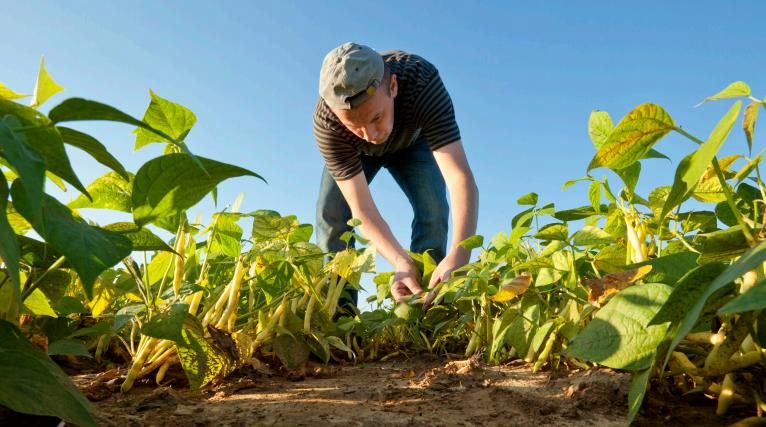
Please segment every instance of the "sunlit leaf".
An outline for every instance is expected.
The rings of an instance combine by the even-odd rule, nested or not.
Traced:
[[[1,83],[0,84],[0,98],[11,100],[20,99],[30,96],[31,95],[24,95],[16,93],[11,90],[7,89],[7,87]]]
[[[532,276],[527,272],[523,272],[509,283],[502,286],[498,293],[491,297],[492,300],[498,302],[504,302],[512,299],[526,291],[532,283]]]
[[[173,251],[173,249],[163,240],[147,228],[140,228],[131,222],[121,222],[105,225],[102,229],[113,231],[126,237],[133,243],[133,251]]]
[[[674,128],[675,124],[671,117],[659,106],[652,104],[642,104],[626,116],[616,127],[603,144],[589,165],[588,171],[600,167],[607,167],[613,169],[622,169],[631,165],[644,156],[652,147],[658,141]]]
[[[588,127],[590,137],[596,149],[600,150],[607,140],[609,136],[614,130],[614,126],[611,118],[607,112],[601,112],[596,110],[591,113],[589,120]]]
[[[752,152],[752,145],[755,122],[756,122],[759,106],[763,103],[755,101],[746,107],[744,114],[743,123],[743,128],[745,132],[748,144],[749,151]]]
[[[732,128],[740,109],[741,101],[737,101],[721,120],[711,134],[708,140],[698,150],[687,156],[680,162],[676,171],[674,184],[659,217],[662,219],[676,207],[690,197],[709,164],[713,160]]]
[[[588,196],[590,201],[597,215],[601,215],[601,183],[597,181],[593,181],[589,187]]]
[[[66,90],[56,83],[50,76],[44,67],[44,56],[41,60],[38,77],[35,87],[32,100],[31,99],[30,107],[35,109],[41,105],[54,94]]]
[[[82,194],[66,205],[70,208],[75,209],[89,208],[98,209],[108,209],[128,213],[132,213],[132,191],[135,177],[132,173],[127,172],[129,179],[125,180],[122,176],[115,172],[110,172],[99,177],[88,185],[87,190],[91,194],[92,200],[89,199]]]
[[[133,219],[136,224],[142,226],[162,217],[171,216],[194,206],[213,188],[221,182],[229,178],[248,175],[263,179],[253,172],[231,165],[200,157],[199,160],[209,174],[204,173],[191,157],[180,153],[161,156],[151,160],[144,164],[136,174],[132,191],[133,211]]]
[[[144,115],[142,121],[153,128],[162,132],[168,135],[179,142],[183,142],[189,132],[196,122],[196,115],[188,109],[176,103],[169,101],[158,96],[150,90],[151,102]],[[172,142],[164,137],[143,127],[138,127],[132,134],[136,134],[135,151],[151,143],[160,142]]]
[[[536,205],[538,201],[538,196],[536,193],[530,192],[517,200],[517,204],[522,205]]]
[[[739,81],[729,85],[723,90],[717,94],[711,97],[706,98],[703,102],[694,106],[696,107],[705,103],[712,100],[717,100],[730,98],[743,96],[747,96],[750,94],[751,90],[748,85],[743,82]]]

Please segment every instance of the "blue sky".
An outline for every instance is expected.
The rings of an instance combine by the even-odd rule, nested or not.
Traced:
[[[318,184],[323,164],[313,136],[311,117],[318,95],[318,75],[323,57],[334,47],[353,40],[381,51],[397,49],[418,54],[436,65],[451,95],[466,151],[480,190],[479,233],[490,238],[499,231],[510,231],[511,218],[522,209],[514,201],[533,190],[543,203],[554,202],[559,211],[588,204],[585,182],[560,192],[565,181],[582,177],[595,150],[587,134],[588,116],[593,109],[610,112],[615,123],[637,105],[647,102],[659,104],[686,130],[704,141],[734,101],[728,100],[692,107],[737,80],[748,83],[759,100],[766,96],[766,35],[760,27],[766,11],[765,2],[472,2],[468,1],[370,2],[142,2],[24,1],[5,5],[0,33],[0,81],[15,92],[32,92],[41,55],[45,55],[47,70],[67,91],[52,97],[41,109],[44,113],[67,97],[82,97],[108,103],[140,119],[149,102],[149,91],[190,108],[199,120],[185,141],[196,154],[250,169],[266,178],[268,185],[253,178],[236,178],[219,185],[219,208],[234,201],[239,193],[246,192],[242,210],[271,209],[313,225]],[[162,151],[159,143],[133,153],[132,126],[93,122],[75,126],[95,136],[132,172]],[[644,198],[656,186],[671,185],[678,160],[695,149],[695,143],[672,133],[654,147],[674,160],[645,160],[637,190]],[[380,173],[371,187],[374,199],[398,240],[408,248],[412,209],[388,173]],[[109,170],[72,147],[67,153],[85,185]],[[746,153],[746,140],[738,123],[718,156]],[[82,214],[103,224],[131,220],[128,214],[83,209]],[[192,218],[201,210],[208,221],[215,208],[209,196],[188,212]],[[50,185],[48,191],[64,202],[78,195],[74,188],[65,193]],[[756,125],[754,154],[765,146],[763,124]],[[378,272],[391,267],[378,256]],[[372,291],[371,276],[362,283]],[[620,180],[609,172],[614,187]],[[592,171],[597,178],[607,172]]]

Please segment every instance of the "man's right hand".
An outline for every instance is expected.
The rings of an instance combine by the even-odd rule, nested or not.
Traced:
[[[391,288],[391,292],[392,296],[396,302],[403,302],[407,300],[409,296],[419,293],[422,291],[420,284],[421,279],[419,270],[411,263],[407,263],[397,266],[393,281]]]

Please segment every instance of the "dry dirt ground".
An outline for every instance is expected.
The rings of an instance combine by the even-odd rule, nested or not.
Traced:
[[[130,392],[123,395],[111,392],[104,386],[87,388],[98,376],[97,372],[72,375],[72,379],[92,398],[97,409],[114,424],[101,421],[101,426],[181,426],[284,426],[340,427],[365,426],[380,427],[401,426],[626,426],[627,398],[632,375],[601,369],[532,373],[532,365],[519,360],[496,368],[472,361],[453,362],[448,359],[419,355],[366,364],[310,368],[304,381],[291,381],[265,361],[244,368],[223,380],[217,380],[200,390],[190,393],[183,371],[178,368],[169,370],[162,388],[158,388],[152,377],[138,381]],[[756,415],[753,407],[735,404],[727,417],[715,417],[716,402],[702,395],[676,397],[659,394],[654,386],[633,426],[727,426],[743,418]]]

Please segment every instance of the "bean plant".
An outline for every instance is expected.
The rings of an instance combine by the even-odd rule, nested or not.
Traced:
[[[162,385],[169,368],[181,365],[192,392],[238,369],[255,357],[273,357],[289,371],[302,369],[312,355],[317,362],[363,363],[426,351],[450,358],[476,357],[493,366],[523,358],[534,371],[607,367],[632,372],[628,424],[633,420],[649,387],[673,393],[702,392],[718,396],[719,415],[737,400],[764,408],[765,335],[758,331],[766,303],[764,224],[766,193],[759,170],[762,154],[751,156],[754,125],[761,104],[742,81],[735,83],[706,101],[740,97],[750,98],[742,123],[749,154],[716,158],[739,116],[742,101],[737,101],[704,141],[679,127],[662,107],[650,103],[638,106],[615,126],[607,112],[593,111],[587,127],[596,152],[584,178],[567,182],[563,190],[587,182],[587,205],[560,211],[531,192],[516,201],[524,209],[510,220],[510,233],[501,232],[488,241],[475,235],[460,244],[479,255],[437,286],[396,304],[390,294],[394,272],[375,272],[375,246],[354,231],[362,223],[352,218],[342,240],[362,245],[329,255],[310,242],[314,227],[272,210],[240,212],[244,194],[208,218],[186,216],[209,193],[217,204],[217,186],[231,177],[262,177],[246,169],[193,155],[187,138],[197,118],[189,109],[150,92],[151,101],[141,121],[102,103],[71,97],[42,115],[37,108],[62,89],[41,66],[30,106],[20,103],[25,96],[0,86],[0,162],[5,172],[0,219],[0,376],[0,404],[19,412],[56,416],[81,426],[97,426],[98,413],[48,355],[91,357],[107,366],[118,352],[124,355],[127,372],[111,381],[127,394],[139,379]],[[134,126],[135,150],[162,147],[162,154],[130,173],[93,136],[61,125],[67,121],[112,120]],[[643,198],[636,189],[643,164],[668,158],[653,148],[669,132],[677,132],[699,145],[678,163],[673,184],[655,189]],[[111,170],[86,186],[79,182],[64,145],[80,149]],[[364,273],[374,273],[375,294],[366,301],[376,309],[361,311],[343,302],[349,289],[358,289]],[[100,225],[97,217],[85,219],[79,209],[112,210],[131,214],[134,221]],[[64,189],[69,184],[82,194],[65,205],[45,192],[47,181]],[[427,252],[410,254],[427,284],[437,264]],[[597,168],[610,168],[622,181],[617,185],[589,174]],[[162,229],[174,235],[167,242],[151,230]],[[709,210],[692,209],[692,199],[710,206]],[[252,221],[252,230],[246,235],[242,226]]]

